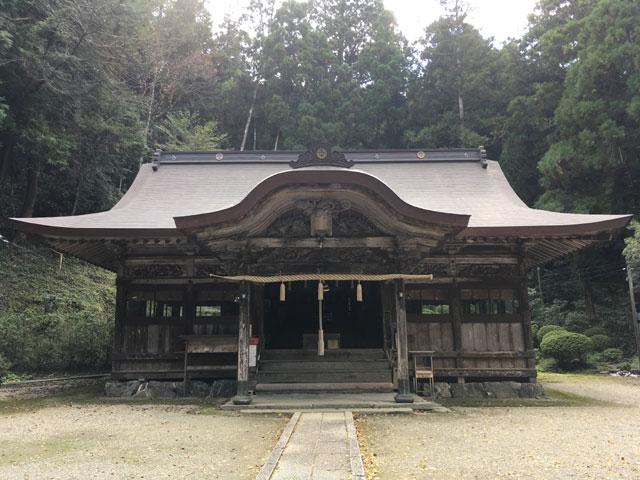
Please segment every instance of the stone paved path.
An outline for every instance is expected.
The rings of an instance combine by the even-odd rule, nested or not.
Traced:
[[[288,480],[333,480],[364,479],[364,472],[351,411],[339,411],[337,412],[322,412],[296,413],[293,417],[270,458],[257,479]]]

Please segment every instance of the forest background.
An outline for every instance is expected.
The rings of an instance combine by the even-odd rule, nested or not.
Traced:
[[[450,148],[486,146],[489,158],[498,160],[514,189],[528,205],[549,210],[588,213],[640,213],[640,3],[635,0],[539,0],[523,36],[497,46],[466,21],[467,5],[461,0],[444,0],[446,14],[425,28],[423,38],[410,45],[380,0],[253,1],[242,16],[214,26],[202,1],[195,0],[0,0],[0,231],[5,236],[3,268],[17,268],[13,259],[47,253],[18,254],[7,217],[74,215],[110,209],[127,190],[142,163],[149,161],[155,148],[201,150],[224,149],[255,150],[302,149],[322,140],[342,149]],[[0,350],[17,369],[85,368],[107,363],[112,305],[107,292],[83,311],[84,300],[46,299],[52,288],[27,295],[29,304],[16,300],[15,277],[5,274],[0,309]],[[630,356],[633,349],[621,238],[541,269],[541,287],[533,277],[532,303],[536,328],[552,323],[580,333],[600,325],[614,345]],[[16,343],[32,336],[35,350],[39,336],[56,345],[53,326],[85,347],[91,343],[71,331],[79,324],[96,339],[100,353],[55,361],[50,354],[28,362],[20,357]],[[640,271],[640,230],[635,229],[626,251],[628,261]],[[69,301],[73,322],[56,305]],[[24,313],[35,305],[46,314]],[[96,272],[86,274],[106,281]]]

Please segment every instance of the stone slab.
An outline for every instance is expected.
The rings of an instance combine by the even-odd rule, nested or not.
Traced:
[[[324,412],[312,411],[307,413],[296,412],[297,420],[292,419],[257,478],[259,480],[286,480],[298,479],[302,480],[365,479],[361,456],[351,411],[336,411]],[[284,437],[288,438],[286,445],[283,449]]]
[[[224,410],[268,410],[276,412],[338,409],[343,410],[360,411],[372,409],[381,409],[390,410],[397,409],[401,411],[405,408],[409,408],[419,411],[434,411],[440,409],[440,405],[418,396],[413,396],[414,402],[410,404],[399,404],[395,402],[393,393],[297,393],[288,394],[267,393],[262,392],[255,395],[250,405],[242,406],[235,405],[229,401],[220,407]]]

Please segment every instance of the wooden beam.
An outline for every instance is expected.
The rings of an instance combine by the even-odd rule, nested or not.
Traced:
[[[233,400],[234,405],[247,405],[251,403],[251,398],[248,393],[249,356],[250,298],[250,292],[251,290],[249,282],[243,281],[240,284],[240,293],[239,300],[240,304],[239,319],[238,347],[237,392]]]
[[[450,292],[450,304],[452,323],[453,336],[454,350],[460,352],[462,349],[462,337],[461,316],[462,318],[460,295],[460,288],[456,280],[454,279],[451,285]],[[455,363],[456,367],[462,366],[461,364],[456,358]]]
[[[184,312],[184,322],[186,326],[186,334],[194,334],[195,309],[196,311],[195,299],[195,295],[193,282],[188,281],[186,285],[185,291]]]
[[[505,256],[505,254],[493,254],[479,253],[475,255],[471,255],[467,254],[463,255],[458,254],[454,255],[457,264],[505,264],[514,265],[518,263],[518,259],[516,255],[510,256]],[[422,263],[431,263],[448,264],[450,257],[440,256],[431,256],[424,259]]]
[[[521,281],[521,289],[520,287],[521,296],[520,300],[521,304],[521,309],[523,313],[523,326],[524,344],[527,351],[533,352],[534,347],[533,342],[531,319],[532,317],[530,307],[528,289],[528,282],[525,262],[523,260],[520,266],[522,278]],[[535,361],[535,357],[531,357],[527,359],[527,368],[536,369]]]
[[[433,353],[433,358],[453,358],[474,359],[483,358],[494,359],[498,358],[503,359],[523,359],[535,357],[535,353],[532,351],[528,352],[514,351],[481,351],[483,352],[475,351],[437,351]]]
[[[406,306],[404,286],[404,282],[401,278],[394,280],[394,289],[396,318],[397,334],[398,338],[397,343],[397,349],[398,389],[398,393],[395,397],[396,403],[413,403],[414,399],[410,393],[409,386],[408,351],[407,335]]]
[[[323,239],[322,248],[381,248],[390,250],[394,248],[394,237],[328,237]],[[293,238],[282,238],[256,237],[248,240],[248,248],[256,249],[265,248],[319,248],[320,246],[318,239],[312,237],[295,239]],[[233,240],[228,241],[233,243]]]
[[[459,368],[452,369],[448,368],[435,368],[434,370],[436,377],[499,377],[522,378],[535,378],[538,372],[534,369],[502,368]]]
[[[116,279],[116,293],[115,316],[113,349],[113,353],[116,354],[123,352],[123,325],[126,318],[126,306],[127,282],[121,278]]]

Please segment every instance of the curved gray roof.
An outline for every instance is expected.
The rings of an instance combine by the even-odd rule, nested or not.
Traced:
[[[309,166],[304,171],[337,171],[373,177],[387,186],[402,200],[412,206],[435,212],[470,216],[467,228],[461,234],[516,234],[522,227],[532,232],[544,227],[552,227],[559,234],[611,231],[621,228],[629,221],[631,215],[594,215],[551,212],[529,208],[513,191],[497,162],[480,159],[476,150],[455,150],[456,155],[441,159],[428,153],[426,159],[419,161],[412,152],[344,152],[347,159],[354,159],[355,165],[350,169],[327,166]],[[225,152],[223,161],[212,160],[214,153],[174,153],[164,154],[160,164],[143,164],[131,188],[110,211],[76,216],[14,219],[19,229],[36,233],[77,236],[77,231],[97,230],[108,236],[109,231],[151,230],[168,232],[177,228],[174,218],[222,211],[241,203],[254,188],[269,178],[295,170],[288,161],[297,158],[299,152],[261,152]]]

